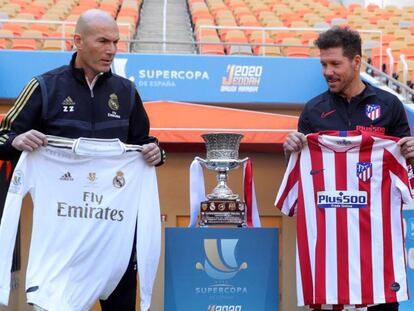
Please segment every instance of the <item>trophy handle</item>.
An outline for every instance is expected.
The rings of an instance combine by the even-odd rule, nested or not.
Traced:
[[[208,162],[208,160],[206,160],[197,156],[196,155],[195,160],[196,160],[202,163],[203,164],[207,164]]]
[[[249,159],[249,157],[245,157],[244,159],[238,160],[240,164],[247,162]]]

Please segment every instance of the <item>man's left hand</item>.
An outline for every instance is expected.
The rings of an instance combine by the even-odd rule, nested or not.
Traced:
[[[414,160],[414,137],[404,137],[398,141],[398,145],[400,146],[401,150],[401,154],[407,159]]]
[[[154,143],[148,143],[150,144],[146,144],[142,145],[143,148],[141,153],[148,164],[153,166],[157,164],[161,161],[161,152],[159,147]]]

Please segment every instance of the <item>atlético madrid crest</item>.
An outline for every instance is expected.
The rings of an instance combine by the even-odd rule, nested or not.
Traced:
[[[380,105],[376,104],[367,104],[365,110],[366,115],[369,119],[374,120],[378,119],[381,115],[381,109]]]
[[[370,162],[358,162],[356,167],[357,173],[358,178],[364,182],[368,181],[371,178],[372,174],[372,163]]]

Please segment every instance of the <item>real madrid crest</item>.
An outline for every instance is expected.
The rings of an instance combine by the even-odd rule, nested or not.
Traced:
[[[117,95],[114,93],[112,94],[110,94],[108,104],[109,108],[113,111],[118,111],[119,109],[119,103]]]
[[[118,171],[113,179],[113,184],[116,188],[120,188],[124,186],[126,182],[125,183],[124,173],[122,171]]]

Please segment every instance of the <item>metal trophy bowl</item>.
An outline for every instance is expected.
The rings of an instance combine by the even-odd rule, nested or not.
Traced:
[[[217,172],[217,179],[218,183],[211,193],[206,195],[208,200],[201,203],[200,222],[200,226],[213,225],[227,225],[246,226],[245,213],[245,203],[239,200],[239,194],[234,194],[231,189],[227,186],[228,174],[228,170],[236,169],[249,158],[238,159],[240,142],[243,136],[242,134],[234,133],[209,133],[201,135],[205,142],[207,151],[207,159],[203,159],[199,157],[195,157],[205,168]]]

